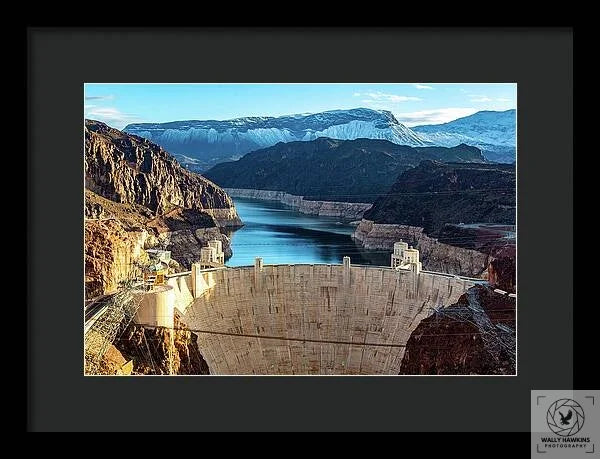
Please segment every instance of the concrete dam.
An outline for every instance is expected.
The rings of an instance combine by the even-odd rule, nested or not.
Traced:
[[[433,309],[452,304],[469,288],[481,280],[419,270],[407,270],[370,266],[351,266],[347,257],[341,265],[264,265],[259,257],[254,266],[207,268],[199,264],[193,264],[191,272],[169,277],[166,285],[147,294],[134,319],[138,323],[153,326],[173,327],[175,315],[196,334],[199,349],[209,366],[211,374],[228,375],[268,374],[273,375],[398,375],[407,340],[420,321],[432,313]]]

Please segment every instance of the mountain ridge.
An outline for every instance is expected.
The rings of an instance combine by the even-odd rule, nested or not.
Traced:
[[[158,214],[165,212],[176,206],[197,211],[209,211],[234,209],[233,203],[224,191],[206,178],[186,170],[166,151],[159,146],[141,137],[124,133],[101,122],[85,119],[85,187],[99,195],[116,202],[141,205]],[[237,216],[233,210],[232,220],[236,220]]]
[[[220,121],[216,120],[198,120],[176,121],[164,123],[133,123],[126,126],[124,131],[153,141],[172,153],[191,170],[202,171],[219,162],[238,159],[248,152],[274,145],[279,142],[310,141],[322,137],[346,140],[361,138],[385,139],[397,144],[416,146],[426,146],[430,143],[423,140],[409,128],[400,123],[390,111],[364,108],[345,110],[333,110],[309,114],[299,114],[276,117],[246,117]]]
[[[440,124],[415,126],[410,128],[423,139],[435,144],[450,147],[461,143],[465,143],[481,148],[486,158],[496,162],[511,163],[516,162],[516,108],[503,111],[495,111],[489,110],[479,111],[471,115]]]
[[[449,223],[489,223],[515,225],[516,189],[516,176],[514,166],[507,164],[485,163],[478,164],[466,163],[445,163],[427,160],[421,162],[418,166],[405,170],[390,188],[388,193],[378,198],[370,209],[365,212],[364,218],[378,223],[407,225],[422,227],[428,235],[439,236],[444,226]]]
[[[449,161],[485,163],[485,159],[478,148],[465,145],[450,148],[433,146],[429,147],[412,147],[393,143],[386,140],[369,139],[340,140],[322,137],[315,140],[281,143],[248,153],[236,161],[220,163],[204,173],[206,177],[225,188],[281,191],[310,200],[350,202],[372,202],[392,185],[400,173],[426,159]]]
[[[202,172],[219,163],[238,159],[246,153],[271,146],[281,142],[310,141],[320,137],[326,137],[343,140],[352,140],[360,138],[383,139],[400,145],[419,146],[455,146],[463,143],[481,148],[486,158],[498,162],[514,162],[516,149],[516,109],[502,111],[485,110],[441,124],[408,127],[398,121],[391,111],[360,107],[352,109],[339,109],[313,113],[304,113],[276,116],[249,116],[223,120],[178,120],[160,123],[129,123],[122,131],[148,139],[160,145],[171,153],[188,169],[197,172]]]

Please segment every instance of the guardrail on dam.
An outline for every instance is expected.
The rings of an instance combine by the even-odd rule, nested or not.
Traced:
[[[341,265],[262,265],[262,260],[258,258],[256,266],[227,267],[202,270],[199,265],[193,265],[191,272],[169,278],[164,288],[148,293],[137,313],[135,321],[141,324],[172,327],[175,313],[198,337],[198,347],[209,366],[211,374],[367,374],[398,374],[407,340],[421,320],[431,314],[433,308],[451,305],[469,288],[481,280],[425,271],[418,272],[371,266],[351,266],[348,261]]]

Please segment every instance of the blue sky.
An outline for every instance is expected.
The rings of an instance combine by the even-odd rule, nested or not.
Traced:
[[[85,117],[102,121],[119,129],[130,123],[141,122],[163,122],[180,120],[205,119],[222,120],[247,116],[277,116],[300,113],[311,113],[329,110],[363,107],[390,110],[400,122],[408,126],[443,123],[483,110],[504,110],[516,108],[516,83],[462,84],[415,83],[407,84],[183,84],[111,84],[87,83],[84,88],[85,96],[84,109]]]

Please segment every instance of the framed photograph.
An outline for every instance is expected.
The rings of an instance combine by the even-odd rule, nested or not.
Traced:
[[[548,459],[560,450],[561,438],[593,438],[593,409],[581,375],[593,360],[579,340],[591,334],[573,331],[585,314],[573,302],[573,30],[569,28],[131,28],[70,29],[34,27],[28,29],[28,292],[28,429],[34,431],[273,431],[532,432],[531,452]],[[134,401],[141,401],[130,416],[114,415]]]
[[[516,281],[517,83],[297,83],[84,84],[84,136],[85,372],[94,375],[517,375],[517,335]]]

